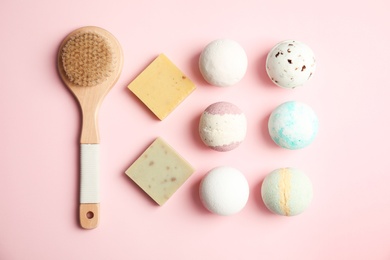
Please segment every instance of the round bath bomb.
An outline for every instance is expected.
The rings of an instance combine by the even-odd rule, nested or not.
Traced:
[[[200,71],[206,81],[213,85],[223,87],[231,86],[239,82],[245,75],[247,68],[248,62],[246,54],[243,48],[235,41],[227,39],[220,39],[211,42],[204,48],[200,56],[199,63]]]
[[[244,175],[236,169],[231,167],[224,166],[215,168],[209,171],[201,181],[199,192],[202,203],[210,212],[220,215],[226,216],[235,214],[241,211],[246,204],[249,196],[249,185]]]
[[[240,143],[245,139],[247,128],[247,122],[245,114],[236,106],[228,102],[217,102],[207,107],[201,116],[199,124],[199,134],[203,142],[209,147],[217,151],[226,152],[224,151],[229,151],[239,146]]]
[[[300,170],[292,168],[280,168],[269,173],[265,178],[262,184],[261,191],[261,195],[264,203],[269,210],[277,214],[287,216],[293,216],[304,212],[311,202],[313,197],[313,188],[310,179]]]
[[[275,109],[274,109],[269,118],[268,125],[269,133],[274,142],[281,147],[293,150],[303,148],[311,144],[317,135],[318,131],[318,119],[314,111],[306,104],[294,101],[289,101],[280,105]]]
[[[268,75],[273,82],[280,87],[292,89],[301,86],[311,78],[316,68],[316,60],[313,51],[306,45],[298,41],[288,40],[279,43],[272,48],[267,57],[266,64],[266,70]]]

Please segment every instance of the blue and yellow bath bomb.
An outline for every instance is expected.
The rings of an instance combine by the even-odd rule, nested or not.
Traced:
[[[313,142],[318,132],[318,119],[313,109],[303,103],[294,101],[290,101],[282,104],[275,108],[271,114],[268,123],[269,134],[274,142],[281,147],[292,150],[304,148]]]
[[[287,216],[293,216],[304,212],[311,202],[313,197],[313,188],[310,179],[300,170],[292,168],[281,168],[273,171],[267,175],[262,184],[261,191],[263,202],[270,211],[277,214]]]

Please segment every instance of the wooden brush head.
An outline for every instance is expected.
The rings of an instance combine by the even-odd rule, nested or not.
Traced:
[[[76,85],[85,87],[94,86],[101,83],[110,76],[114,68],[115,58],[115,54],[112,50],[111,44],[104,36],[92,31],[81,31],[71,36],[64,45],[61,52],[62,64],[66,75],[70,81]]]
[[[59,72],[65,84],[71,87],[89,87],[99,85],[106,81],[113,81],[112,86],[119,77],[123,63],[122,51],[119,43],[113,35],[107,31],[101,28],[93,26],[86,26],[78,29],[70,33],[63,41],[59,49],[58,56],[58,66]]]

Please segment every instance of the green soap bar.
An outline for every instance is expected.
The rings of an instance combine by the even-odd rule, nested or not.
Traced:
[[[164,204],[183,184],[192,174],[194,172],[194,168],[169,145],[162,138],[158,137],[143,153],[126,171],[126,174],[160,206]]]

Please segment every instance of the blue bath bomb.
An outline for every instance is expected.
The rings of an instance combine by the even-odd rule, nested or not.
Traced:
[[[274,142],[281,147],[293,150],[304,148],[313,142],[318,132],[318,119],[314,111],[306,104],[294,101],[289,101],[278,106],[271,114],[268,123],[269,134]]]
[[[300,170],[292,168],[281,168],[273,171],[267,175],[262,184],[261,191],[263,202],[270,211],[277,214],[287,216],[295,216],[305,211],[310,204],[313,197],[313,188],[310,179]]]

